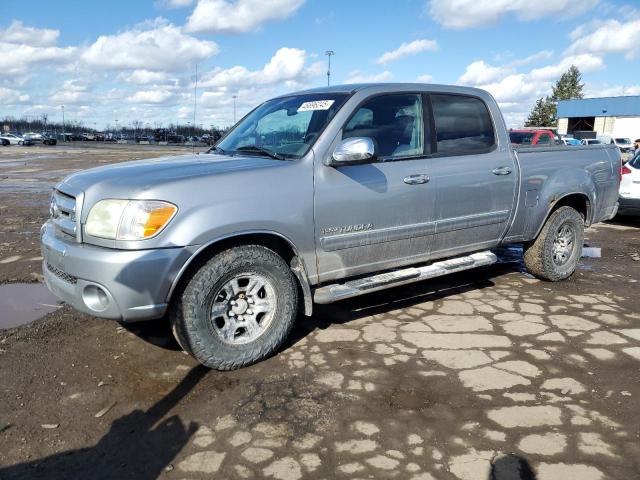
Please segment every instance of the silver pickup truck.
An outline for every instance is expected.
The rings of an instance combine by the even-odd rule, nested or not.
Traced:
[[[512,148],[504,121],[495,100],[483,90],[450,86],[413,84],[362,84],[315,89],[274,98],[255,108],[207,153],[123,163],[72,174],[54,188],[50,219],[42,228],[43,271],[49,289],[72,307],[95,316],[127,322],[169,316],[178,343],[204,365],[218,369],[235,369],[266,358],[282,345],[299,313],[311,315],[313,306],[497,262],[492,248],[511,243],[523,243],[525,264],[531,273],[548,281],[559,281],[572,275],[582,251],[584,226],[609,219],[616,215],[621,158],[616,146]]]

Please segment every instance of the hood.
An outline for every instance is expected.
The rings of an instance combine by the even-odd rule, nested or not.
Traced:
[[[136,193],[152,190],[166,184],[183,182],[190,179],[238,173],[249,170],[255,170],[278,167],[290,163],[257,156],[229,156],[213,154],[199,154],[193,155],[175,156],[125,162],[86,170],[73,174],[65,179],[57,188],[65,192],[75,195],[88,190],[97,190],[113,192],[126,192],[128,198],[134,198]]]

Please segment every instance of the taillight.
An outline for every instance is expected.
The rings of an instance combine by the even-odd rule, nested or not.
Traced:
[[[621,175],[631,174],[633,172],[625,165],[624,164],[621,168]]]

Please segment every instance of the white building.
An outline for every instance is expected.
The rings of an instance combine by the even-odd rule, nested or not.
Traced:
[[[557,110],[558,122],[558,134],[573,133],[577,131],[593,131],[600,135],[608,135],[618,138],[629,138],[633,140],[640,138],[640,96],[623,96],[615,97],[593,98],[559,101]]]

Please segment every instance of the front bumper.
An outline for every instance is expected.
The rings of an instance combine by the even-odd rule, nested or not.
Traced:
[[[640,215],[640,198],[629,198],[620,196],[618,202],[619,200],[619,208],[618,213],[622,214],[635,215]]]
[[[56,234],[55,227],[48,221],[41,229],[41,242],[43,261],[43,272],[46,284],[53,294],[76,309],[97,317],[127,321],[144,320],[158,318],[164,315],[167,309],[168,294],[175,279],[192,254],[192,249],[186,247],[146,250],[117,250],[79,243],[66,239],[60,234]]]

